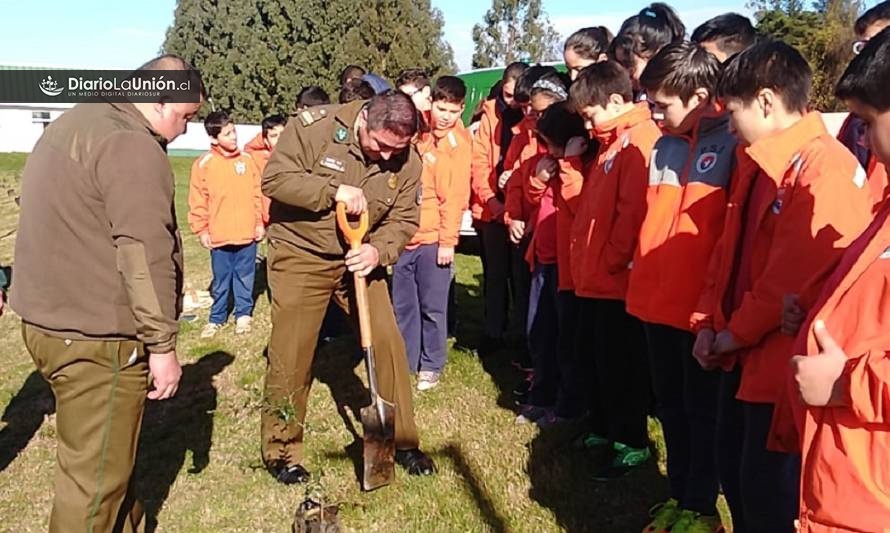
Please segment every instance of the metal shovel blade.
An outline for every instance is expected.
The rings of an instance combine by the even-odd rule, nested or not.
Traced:
[[[378,396],[372,399],[372,404],[361,409],[360,413],[363,429],[363,490],[368,491],[391,484],[394,480],[395,475],[394,470],[395,446],[394,434],[395,414],[395,405],[384,400]],[[381,425],[380,412],[384,413]]]

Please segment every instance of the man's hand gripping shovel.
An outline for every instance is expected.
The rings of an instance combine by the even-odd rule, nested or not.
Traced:
[[[395,442],[394,438],[395,404],[386,401],[380,397],[377,386],[376,367],[373,346],[367,284],[365,279],[356,273],[354,279],[356,305],[359,321],[361,344],[368,376],[371,404],[361,409],[361,418],[363,429],[363,475],[362,486],[364,490],[369,491],[392,483],[394,479]],[[345,203],[338,203],[336,208],[337,222],[351,249],[356,250],[360,248],[364,237],[368,229],[368,214],[365,210],[360,216],[358,227],[353,227],[347,218]]]

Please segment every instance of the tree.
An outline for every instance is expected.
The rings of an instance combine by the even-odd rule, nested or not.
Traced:
[[[782,40],[798,49],[807,60],[813,71],[813,90],[812,105],[817,109],[828,112],[842,110],[843,106],[834,96],[834,86],[852,57],[853,25],[862,8],[861,0],[815,0],[807,10],[801,0],[758,0],[748,5],[754,8],[758,31],[769,37]]]
[[[474,68],[483,68],[507,64],[519,60],[533,62],[555,61],[560,58],[561,37],[551,24],[548,17],[543,9],[541,0],[492,0],[492,6],[484,16],[484,22],[474,26],[472,36],[475,46],[472,62]]]
[[[357,64],[385,77],[394,78],[404,68],[421,67],[434,76],[454,72],[453,51],[442,35],[443,19],[440,11],[432,8],[429,0],[376,0],[372,2],[355,2],[351,0],[178,0],[174,22],[168,30],[162,51],[180,54],[200,70],[215,107],[230,110],[239,121],[259,122],[267,114],[290,112],[297,93],[306,85],[321,85],[336,99],[341,69],[350,64]]]

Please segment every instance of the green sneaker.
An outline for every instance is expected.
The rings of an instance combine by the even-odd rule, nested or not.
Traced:
[[[681,516],[681,510],[679,507],[679,502],[672,498],[667,501],[656,505],[651,508],[649,512],[652,521],[644,528],[642,533],[670,533],[672,528],[677,523]]]
[[[606,466],[594,475],[594,480],[599,481],[608,481],[622,477],[628,474],[633,470],[647,461],[651,457],[651,453],[648,447],[638,449],[616,442],[613,445],[615,456],[609,465]]]
[[[682,510],[680,517],[669,532],[674,533],[724,533],[725,530],[719,515],[704,515],[688,510]]]
[[[598,450],[609,446],[611,441],[594,433],[589,432],[582,434],[573,441],[573,448],[581,450]]]

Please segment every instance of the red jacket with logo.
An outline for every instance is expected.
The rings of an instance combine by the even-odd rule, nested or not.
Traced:
[[[837,263],[846,246],[866,227],[871,217],[872,199],[864,174],[853,156],[827,132],[820,115],[814,111],[795,124],[744,149],[750,161],[740,163],[742,169],[728,204],[723,233],[711,262],[708,279],[693,320],[696,328],[712,327],[716,330],[727,329],[744,348],[726,358],[726,367],[732,367],[737,356],[743,370],[737,398],[756,403],[775,403],[782,394],[786,369],[791,355],[792,339],[780,332],[784,295],[818,292]]]
[[[601,144],[595,164],[591,165],[575,209],[570,235],[570,253],[571,273],[576,293],[579,297],[625,300],[628,278],[640,228],[646,213],[646,192],[648,184],[648,168],[653,147],[662,133],[652,120],[648,104],[642,103],[608,123],[597,128],[596,134]]]

